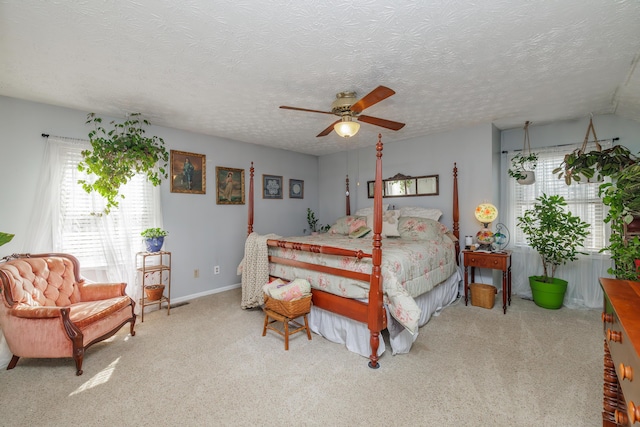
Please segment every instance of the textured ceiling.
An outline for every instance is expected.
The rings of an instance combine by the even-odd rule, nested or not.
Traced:
[[[640,1],[636,0],[494,0],[472,1],[436,0],[425,1],[341,0],[237,0],[231,1],[189,0],[47,0],[0,0],[0,95],[14,97],[118,117],[141,111],[153,124],[318,155],[374,144],[379,131],[388,143],[481,123],[493,123],[500,129],[521,127],[527,119],[536,124],[611,112],[640,122]],[[396,94],[364,111],[368,115],[406,123],[404,128],[396,132],[363,123],[357,136],[345,140],[334,133],[320,139],[315,136],[335,120],[333,116],[279,109],[280,104],[328,112],[337,92],[352,90],[363,96],[380,84],[396,90]]]

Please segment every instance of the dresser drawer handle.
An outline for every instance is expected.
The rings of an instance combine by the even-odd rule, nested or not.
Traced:
[[[615,423],[619,425],[627,425],[629,422],[628,417],[626,413],[617,409],[615,409],[614,414]]]
[[[629,365],[624,365],[624,363],[620,363],[619,365],[620,375],[620,379],[622,380],[626,379],[630,381],[628,382],[633,382],[633,367]]]
[[[634,401],[630,401],[628,405],[628,412],[629,422],[633,425],[636,421],[640,420],[640,407],[636,406],[633,402]]]
[[[607,329],[607,339],[610,341],[621,343],[622,339],[622,337],[621,332],[617,331],[612,331],[611,329]]]
[[[602,315],[602,321],[605,323],[613,323],[613,314],[611,313],[607,313],[603,312]]]

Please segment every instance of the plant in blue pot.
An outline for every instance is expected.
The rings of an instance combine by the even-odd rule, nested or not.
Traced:
[[[148,252],[159,252],[163,245],[165,236],[167,236],[168,232],[163,230],[160,228],[149,228],[141,232],[141,236],[145,238],[146,247]]]
[[[543,267],[543,276],[529,276],[529,281],[534,302],[539,306],[550,309],[558,309],[562,306],[568,282],[555,277],[557,267],[578,259],[577,254],[587,254],[579,251],[589,233],[589,224],[583,221],[577,216],[568,211],[566,201],[562,196],[542,194],[536,201],[532,208],[526,210],[523,215],[517,218],[518,224],[525,235],[530,246],[540,254]]]

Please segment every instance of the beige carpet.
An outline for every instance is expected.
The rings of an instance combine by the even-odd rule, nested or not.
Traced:
[[[168,317],[165,310],[145,314],[145,323],[138,323],[136,337],[129,337],[125,326],[111,341],[93,346],[85,356],[82,376],[76,377],[72,359],[21,360],[13,371],[0,371],[0,426],[78,425],[89,426],[169,425],[192,426],[231,425],[289,425],[570,426],[601,426],[601,412],[603,342],[599,312],[564,309],[555,311],[542,309],[527,301],[516,298],[505,316],[497,303],[492,310],[457,303],[424,326],[410,354],[391,356],[388,350],[381,358],[379,370],[367,368],[367,360],[314,334],[311,342],[301,333],[292,337],[289,351],[285,353],[282,338],[271,332],[261,337],[263,314],[260,310],[245,311],[240,308],[241,291],[237,289],[193,300],[172,310]]]

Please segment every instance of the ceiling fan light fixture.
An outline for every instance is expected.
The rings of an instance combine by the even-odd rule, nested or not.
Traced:
[[[360,124],[356,122],[352,121],[350,116],[342,117],[342,120],[334,125],[334,129],[337,134],[342,137],[347,138],[354,136],[359,130]]]

